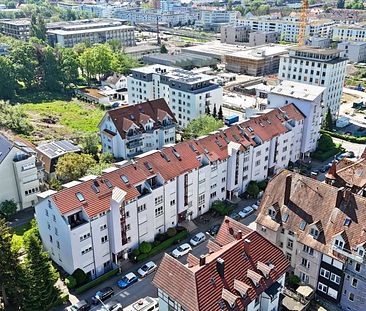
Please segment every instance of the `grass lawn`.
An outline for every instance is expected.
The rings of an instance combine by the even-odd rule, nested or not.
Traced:
[[[21,248],[23,245],[23,234],[31,228],[31,222],[29,222],[25,224],[24,225],[13,228],[13,232],[14,232],[12,239],[12,249],[18,252]]]
[[[98,131],[97,125],[101,120],[104,114],[104,112],[99,107],[75,100],[69,101],[61,101],[57,100],[55,101],[38,103],[34,104],[30,103],[24,104],[20,106],[23,111],[28,114],[30,120],[36,129],[36,133],[32,137],[34,141],[48,139],[54,139],[69,138],[74,136],[74,134],[81,134]],[[43,121],[46,118],[52,118],[56,120],[56,124],[49,124]]]

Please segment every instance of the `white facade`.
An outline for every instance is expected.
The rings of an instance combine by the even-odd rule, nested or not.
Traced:
[[[349,59],[349,61],[356,63],[362,62],[366,62],[366,42],[342,42],[338,44],[337,48],[342,51],[341,56]]]
[[[329,107],[334,118],[338,114],[345,76],[345,72],[347,60],[339,56],[341,51],[332,49],[319,49],[308,47],[294,47],[289,49],[289,55],[281,57],[279,73],[279,79],[299,82],[307,84],[321,86],[325,88],[323,96],[323,102],[324,108],[323,115],[324,117]]]
[[[338,25],[334,26],[333,31],[333,35],[332,37],[333,41],[365,41],[366,35],[366,28],[362,25],[354,25],[350,24],[352,25]]]
[[[201,17],[197,25],[201,26],[205,29],[209,29],[216,30],[220,31],[220,27],[224,25],[235,25],[240,14],[238,11],[233,11],[213,10],[205,10],[201,11]]]
[[[36,165],[36,158],[33,154],[29,154],[25,152],[19,147],[15,145],[4,137],[0,135],[0,190],[0,203],[6,200],[13,200],[17,205],[19,210],[34,206],[37,201],[37,194],[40,190],[40,184],[37,166]]]
[[[128,78],[128,96],[129,104],[134,104],[160,98],[164,98],[178,121],[179,126],[184,127],[192,120],[200,116],[205,114],[206,105],[210,107],[210,111],[213,111],[214,104],[218,110],[222,102],[222,88],[218,85],[209,81],[213,78],[207,75],[161,65],[152,65],[141,68],[133,69],[131,74]]]
[[[305,115],[304,124],[304,130],[302,131],[301,148],[301,153],[305,155],[309,155],[309,153],[315,151],[319,137],[322,120],[322,113],[323,109],[322,107],[324,87],[312,86],[302,83],[300,83],[284,80],[268,94],[268,107],[272,108],[277,107],[279,108],[289,103],[293,104]]]
[[[251,30],[257,30],[266,32],[271,31],[279,32],[281,35],[281,41],[295,42],[296,43],[298,39],[300,25],[299,21],[287,20],[285,19],[277,20],[260,17],[254,17],[252,18],[244,19],[240,19],[237,21],[237,25],[244,26],[249,26]],[[329,20],[319,21],[313,21],[308,23],[305,29],[305,38],[309,38],[314,36],[319,37],[323,37],[330,38],[332,33],[332,27],[334,24],[334,22]]]

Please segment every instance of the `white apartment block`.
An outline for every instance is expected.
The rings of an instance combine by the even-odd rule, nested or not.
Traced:
[[[216,84],[211,82],[212,77],[207,75],[193,72],[177,68],[160,65],[151,65],[140,68],[132,69],[132,72],[127,81],[128,95],[129,104],[135,104],[155,99],[164,98],[177,119],[179,126],[184,127],[192,120],[200,116],[205,114],[206,105],[210,107],[211,112],[215,104],[217,109],[222,103],[222,87]]]
[[[157,10],[145,9],[121,9],[115,9],[115,17],[125,20],[133,24],[147,24],[145,23],[156,25],[157,22],[166,24],[170,27],[192,23],[198,20],[200,15],[199,11],[190,10],[186,11],[162,12]]]
[[[323,100],[324,87],[316,86],[285,80],[284,79],[279,85],[272,89],[268,95],[268,100],[267,104],[269,108],[279,108],[289,103],[291,103],[305,115],[304,124],[304,128],[301,146],[301,152],[303,156],[308,156],[311,152],[316,150],[318,140],[322,121],[322,114],[323,110],[322,106]]]
[[[300,21],[294,20],[278,19],[278,20],[260,17],[255,17],[251,18],[245,19],[240,19],[237,21],[237,25],[242,26],[249,26],[251,30],[257,30],[266,32],[271,31],[279,32],[281,34],[280,39],[284,41],[293,42],[297,43],[298,39],[300,25]],[[305,29],[305,38],[318,37],[323,37],[330,38],[332,33],[332,28],[335,22],[330,20],[315,20],[308,23]]]
[[[366,60],[366,42],[346,42],[346,41],[338,44],[337,48],[342,51],[341,53],[341,57],[349,58],[347,59],[350,61],[356,63],[365,62]]]
[[[355,24],[345,25],[339,24],[341,25],[335,25],[333,29],[333,33],[332,38],[335,41],[365,41],[366,35],[366,29],[365,25],[361,24]]]
[[[17,205],[19,210],[34,206],[37,201],[37,193],[39,193],[40,182],[39,179],[40,178],[36,163],[36,159],[35,152],[25,145],[19,142],[15,143],[0,135],[0,190],[0,203],[6,200],[13,200]]]
[[[123,46],[135,46],[135,40],[134,27],[130,26],[124,24],[124,21],[120,21],[113,19],[110,20],[106,19],[103,20],[96,20],[65,23],[59,23],[59,26],[52,26],[52,29],[48,29],[47,32],[48,40],[51,45],[55,46],[56,44],[61,46],[70,48],[79,43],[86,42],[90,43],[91,45],[100,43],[104,43],[110,40],[119,40]]]
[[[323,113],[324,117],[329,108],[334,118],[338,114],[344,82],[347,59],[340,57],[340,51],[335,49],[319,49],[305,46],[303,47],[293,47],[289,48],[289,54],[280,58],[279,79],[300,82],[307,84],[321,86],[325,88],[323,96],[323,104],[324,108]]]
[[[197,26],[199,26],[203,27],[203,29],[207,30],[211,30],[220,31],[221,26],[228,25],[235,25],[237,21],[241,14],[237,11],[212,10],[202,10],[201,13],[201,17],[199,21],[197,22]]]
[[[208,211],[212,203],[217,200],[233,199],[246,190],[249,181],[254,180],[260,181],[286,167],[290,160],[294,162],[300,158],[302,137],[304,128],[304,116],[294,105],[290,104],[280,108],[274,109],[250,120],[220,130],[207,136],[191,140],[140,155],[132,161],[125,161],[112,168],[107,169],[101,176],[88,176],[65,185],[62,191],[44,193],[39,196],[40,201],[36,206],[36,217],[44,246],[54,261],[69,273],[80,267],[93,278],[109,269],[111,262],[117,263],[128,255],[130,251],[144,241],[153,241],[156,234],[161,233],[183,221],[193,219]]]
[[[102,152],[109,152],[113,154],[114,158],[121,159],[128,159],[140,154],[148,151],[160,149],[167,144],[175,144],[175,131],[176,121],[174,115],[163,98],[139,104],[126,106],[108,111],[103,118],[99,125],[102,148]]]

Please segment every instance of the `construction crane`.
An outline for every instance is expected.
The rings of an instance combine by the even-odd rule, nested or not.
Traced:
[[[305,43],[305,34],[307,23],[308,11],[309,5],[308,0],[302,0],[301,10],[300,19],[300,23],[298,39],[298,44],[299,46],[303,46]]]

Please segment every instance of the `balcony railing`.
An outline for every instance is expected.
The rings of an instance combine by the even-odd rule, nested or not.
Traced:
[[[74,229],[75,229],[75,228],[87,223],[89,221],[87,221],[83,219],[77,219],[79,220],[74,220],[70,222],[69,223],[70,228],[71,230]]]
[[[127,148],[132,149],[130,148],[135,148],[139,147],[143,145],[143,141],[141,140],[137,140],[135,141],[131,141],[126,143]]]
[[[141,139],[142,138],[142,134],[140,133],[136,133],[131,135],[126,135],[126,139],[130,141],[135,140]]]
[[[335,245],[332,245],[332,249],[338,253],[351,259],[356,261],[360,263],[364,263],[365,262],[365,258],[362,256],[357,255],[353,254],[348,250],[343,248],[341,248]]]

